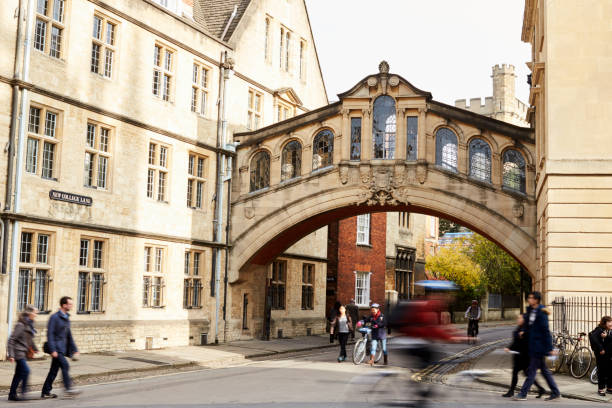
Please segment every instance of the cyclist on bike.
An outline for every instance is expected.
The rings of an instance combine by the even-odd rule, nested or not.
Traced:
[[[468,308],[465,314],[465,318],[468,319],[468,338],[476,339],[479,330],[478,323],[480,319],[481,315],[481,309],[478,304],[478,300],[472,300],[472,304]]]
[[[388,365],[387,346],[387,341],[386,320],[380,309],[380,305],[374,302],[371,306],[371,315],[363,319],[365,325],[370,324],[372,331],[372,340],[369,364],[373,366],[377,347],[379,339],[381,341],[384,358],[384,365]]]

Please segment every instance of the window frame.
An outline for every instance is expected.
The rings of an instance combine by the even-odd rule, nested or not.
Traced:
[[[301,286],[302,290],[301,305],[301,310],[314,310],[314,297],[315,291],[316,273],[316,269],[315,264],[309,263],[302,263],[302,279]]]
[[[459,140],[457,134],[451,129],[447,127],[439,127],[435,133],[435,165],[439,168],[455,173],[458,173],[458,156]],[[450,145],[454,145],[454,163],[445,161],[449,155],[449,153],[444,151],[445,148]],[[454,136],[454,141],[449,140]],[[441,143],[445,143],[442,146]]]
[[[95,27],[95,19],[98,18],[101,22],[99,36],[101,37],[98,38],[92,34],[92,51],[90,57],[90,73],[94,74],[100,77],[108,79],[113,79],[114,74],[117,63],[117,46],[119,39],[119,22],[96,10],[93,15],[93,27]],[[98,46],[99,51],[98,60],[96,64],[96,71],[94,71],[94,67],[93,54],[95,46]],[[109,51],[112,56],[110,64],[110,75],[107,71],[107,57]],[[113,33],[111,37],[111,42],[108,42],[108,26],[113,25]]]
[[[334,165],[334,159],[333,161],[334,151],[334,144],[335,134],[331,129],[327,128],[318,131],[313,139],[312,148],[312,171],[321,170]],[[321,138],[326,137],[328,142],[327,151],[325,152],[325,156],[318,154],[321,149],[325,149],[325,146],[320,145],[316,146],[322,142],[318,139],[323,139]],[[318,159],[314,156],[317,155],[321,158],[319,163],[316,163]]]
[[[35,103],[31,103],[28,110],[28,120],[26,142],[26,160],[24,160],[24,173],[37,176],[44,180],[59,181],[59,164],[62,128],[63,113],[59,110]],[[53,145],[51,164],[51,177],[44,176],[46,155],[45,147],[48,145]],[[28,170],[30,156],[30,140],[36,141],[36,150],[35,171]],[[52,131],[53,137],[47,134],[48,113],[55,115],[54,127]],[[33,126],[32,119],[32,110],[36,108],[39,112],[36,127],[36,132],[31,131]]]
[[[170,181],[171,157],[171,145],[152,139],[150,139],[148,144],[147,157],[147,174],[146,197],[155,201],[168,204],[170,201],[170,195],[169,191]],[[163,192],[161,199],[160,198],[160,175],[161,173],[165,174]],[[165,166],[161,165],[162,154],[161,153],[164,148],[166,152],[165,159]],[[153,163],[151,163],[151,146],[155,146],[153,157]],[[152,183],[149,176],[153,174]],[[151,190],[149,189],[149,185],[151,185]]]
[[[257,130],[261,127],[262,123],[262,108],[264,97],[263,93],[252,88],[249,88],[248,92],[247,115],[247,129],[252,130]]]
[[[478,137],[473,137],[468,144],[468,173],[469,177],[482,182],[491,183],[492,181],[492,150],[490,145],[484,138]],[[484,153],[485,157],[484,161],[483,168],[474,167],[474,162],[478,153]]]
[[[356,305],[360,307],[369,307],[371,299],[370,295],[371,285],[370,287],[371,276],[371,272],[361,271],[354,271],[355,279],[355,297],[354,297]],[[361,297],[359,294],[360,289],[364,291],[363,295],[366,297],[364,302],[360,303]],[[360,274],[363,278],[362,282],[364,283],[364,286],[362,287],[359,286],[359,276]]]
[[[192,67],[191,96],[190,94],[190,111],[197,114],[200,116],[207,118],[209,117],[209,106],[210,84],[210,79],[212,68],[200,61],[194,60]]]
[[[108,259],[108,239],[99,237],[85,236],[81,236],[79,242],[79,259],[77,280],[76,313],[81,314],[105,313],[105,293]],[[102,246],[100,259],[100,265],[96,266],[96,246],[99,242]],[[96,281],[100,284],[98,299],[96,303],[98,307],[94,307],[94,295],[95,291],[94,286]],[[83,242],[87,242],[87,252],[84,266],[82,262],[83,256]],[[86,286],[83,289],[81,278],[83,276],[87,277],[85,281]],[[101,282],[93,278],[102,277]]]
[[[389,95],[380,95],[374,100],[372,108],[372,146],[373,152],[372,156],[374,159],[387,160],[392,160],[396,158],[397,142],[397,107],[395,99]],[[376,128],[377,124],[376,119],[378,116],[385,117],[384,130]],[[385,104],[386,100],[392,102],[392,107]]]
[[[143,279],[143,297],[141,305],[144,308],[158,309],[166,307],[165,302],[165,284],[167,257],[167,248],[159,245],[146,243],[144,246]],[[156,305],[153,301],[154,289],[155,286],[159,286],[158,291],[158,301]],[[157,270],[157,257],[158,251],[161,251],[162,259],[159,265],[161,270]],[[148,281],[148,286],[144,283]],[[145,289],[147,292],[145,299]],[[155,285],[154,282],[160,282]]]
[[[198,153],[190,151],[188,154],[187,187],[186,203],[188,208],[195,210],[206,210],[204,204],[206,196],[207,179],[208,171],[208,157]],[[200,191],[199,204],[198,203],[198,186],[202,186]],[[199,170],[200,166],[200,161],[202,161],[202,170],[200,174]]]
[[[524,154],[519,150],[515,148],[508,148],[503,151],[501,155],[501,182],[502,188],[515,192],[526,194],[527,161]],[[519,178],[518,182],[520,184],[518,189],[509,184],[509,169],[507,169],[506,163],[511,163],[515,164],[519,174],[514,176]],[[509,160],[508,156],[512,151],[522,163],[518,163],[513,160]]]
[[[287,276],[287,260],[274,260],[271,265],[272,271],[272,275],[269,287],[271,300],[271,310],[286,310],[286,298]],[[278,273],[278,265],[283,265],[281,269],[282,273]]]
[[[53,262],[55,257],[54,244],[55,234],[50,231],[38,230],[30,228],[22,228],[20,232],[19,245],[19,256],[17,266],[18,273],[17,280],[16,307],[18,311],[22,311],[29,304],[34,305],[42,313],[48,313],[51,307],[49,302],[50,292],[50,284],[53,280]],[[40,240],[39,236],[46,236],[46,246],[44,262],[39,262]],[[30,234],[29,249],[29,258],[26,262],[23,258],[24,240],[24,234]],[[44,271],[45,275],[42,293],[39,292],[38,279],[38,271]],[[25,289],[23,286],[22,272],[27,271],[28,276]],[[38,298],[39,294],[42,294],[42,299]]]
[[[45,0],[47,4],[45,13],[41,13],[38,8],[38,3],[36,7],[34,19],[33,49],[53,59],[61,61],[65,61],[65,42],[67,37],[66,32],[67,25],[66,20],[68,5],[68,0]],[[53,28],[59,29],[61,33],[60,36],[58,55],[51,55],[55,52],[52,48],[53,36]],[[38,24],[39,21],[43,23],[45,28],[42,50],[37,46]],[[63,4],[61,20],[55,19],[54,13],[56,4]]]
[[[205,274],[202,272],[205,256],[205,251],[198,249],[189,248],[185,250],[184,266],[185,270],[183,284],[184,282],[183,293],[183,309],[199,309],[203,307],[202,302],[202,297],[204,285],[202,281]],[[196,259],[198,260],[196,269]]]
[[[269,151],[261,149],[254,153],[249,162],[249,192],[256,192],[270,187],[271,155]],[[267,164],[264,166],[258,166],[263,160]]]
[[[153,77],[152,92],[153,96],[165,102],[174,103],[174,92],[175,88],[174,79],[177,53],[176,50],[156,40],[154,44],[153,73]],[[166,85],[165,78],[169,78],[168,83],[168,89],[166,89]],[[158,75],[157,92],[156,89],[156,73]],[[170,55],[170,66],[168,69],[168,55]],[[155,57],[157,49],[159,49],[159,54],[157,54],[157,60]]]
[[[114,140],[114,129],[108,125],[92,120],[88,120],[86,126],[85,151],[85,158],[89,155],[93,157],[90,168],[87,167],[87,160],[85,159],[84,173],[84,179],[83,183],[84,187],[105,191],[111,191],[110,185],[112,162],[112,144]],[[106,161],[105,186],[100,186],[100,159],[105,157]],[[94,147],[89,144],[90,126],[94,127]],[[102,147],[102,134],[103,130],[107,132],[106,151]],[[88,184],[88,169],[91,173],[92,184]]]
[[[368,214],[361,214],[356,217],[356,245],[361,246],[371,246],[371,214],[367,213]],[[361,238],[359,237],[361,233]]]
[[[302,158],[303,148],[301,142],[295,138],[285,143],[281,151],[281,182],[290,180],[301,177],[302,173]],[[289,149],[289,146],[294,146],[296,145],[299,147]],[[291,167],[291,172],[287,171],[289,164]]]

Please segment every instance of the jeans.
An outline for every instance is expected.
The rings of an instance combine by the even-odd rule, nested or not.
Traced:
[[[14,376],[11,385],[9,395],[11,397],[16,397],[18,387],[21,382],[21,390],[22,394],[26,394],[27,390],[27,384],[30,370],[27,364],[26,359],[17,359],[16,363]]]
[[[371,343],[371,356],[374,356],[376,353],[377,348],[378,344],[378,340],[373,339]],[[382,346],[383,354],[386,355],[387,355],[387,338],[379,340],[382,342]]]
[[[609,358],[607,354],[603,355],[596,355],[597,370],[598,380],[598,389],[602,390],[607,388],[612,390],[612,378],[611,374],[612,363]]]
[[[346,346],[350,333],[349,332],[345,333],[340,332],[339,334],[338,332],[338,337],[340,345],[340,353],[339,357],[345,358],[347,357]]]
[[[51,392],[53,383],[57,375],[60,368],[61,368],[63,381],[65,390],[71,390],[71,379],[69,375],[69,364],[66,358],[62,353],[58,353],[57,358],[52,358],[51,366],[49,372],[42,389],[42,394],[48,394]]]
[[[527,377],[520,391],[521,396],[526,396],[534,382],[537,372],[538,368],[544,377],[550,389],[553,396],[559,396],[560,392],[550,371],[546,365],[544,356],[530,356],[529,366],[527,370]]]

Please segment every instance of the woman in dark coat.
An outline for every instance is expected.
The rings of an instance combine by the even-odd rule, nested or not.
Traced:
[[[16,363],[15,371],[8,398],[9,401],[20,401],[24,399],[27,392],[27,384],[30,370],[27,364],[28,354],[38,351],[33,341],[36,331],[33,326],[38,310],[32,306],[28,305],[20,317],[12,332],[8,341],[8,357],[10,361]],[[22,397],[17,397],[17,390],[21,382]]]
[[[505,350],[508,352],[514,352],[513,359],[513,369],[511,383],[510,387],[507,393],[503,394],[503,397],[509,398],[514,396],[514,392],[518,381],[518,375],[521,371],[526,375],[527,375],[526,371],[529,365],[529,360],[528,339],[524,325],[525,323],[524,315],[519,315],[517,319],[517,326],[513,332],[513,339],[511,344]],[[538,390],[537,398],[541,398],[545,391],[545,390],[536,380],[534,383]]]
[[[612,394],[611,356],[612,358],[612,317],[608,316],[604,316],[597,327],[589,334],[590,346],[596,357],[598,380],[598,394],[601,396],[606,396],[606,391]]]

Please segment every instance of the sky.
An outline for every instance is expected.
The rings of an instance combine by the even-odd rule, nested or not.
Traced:
[[[530,45],[521,41],[524,0],[306,0],[316,45],[329,99],[333,101],[337,100],[337,94],[348,90],[367,75],[377,73],[380,60],[388,60],[391,73],[399,74],[419,89],[431,92],[434,100],[450,104],[459,99],[492,96],[492,67],[497,64],[511,64],[515,66],[517,97],[527,103],[529,89],[525,79],[529,71],[525,64],[530,59]]]

